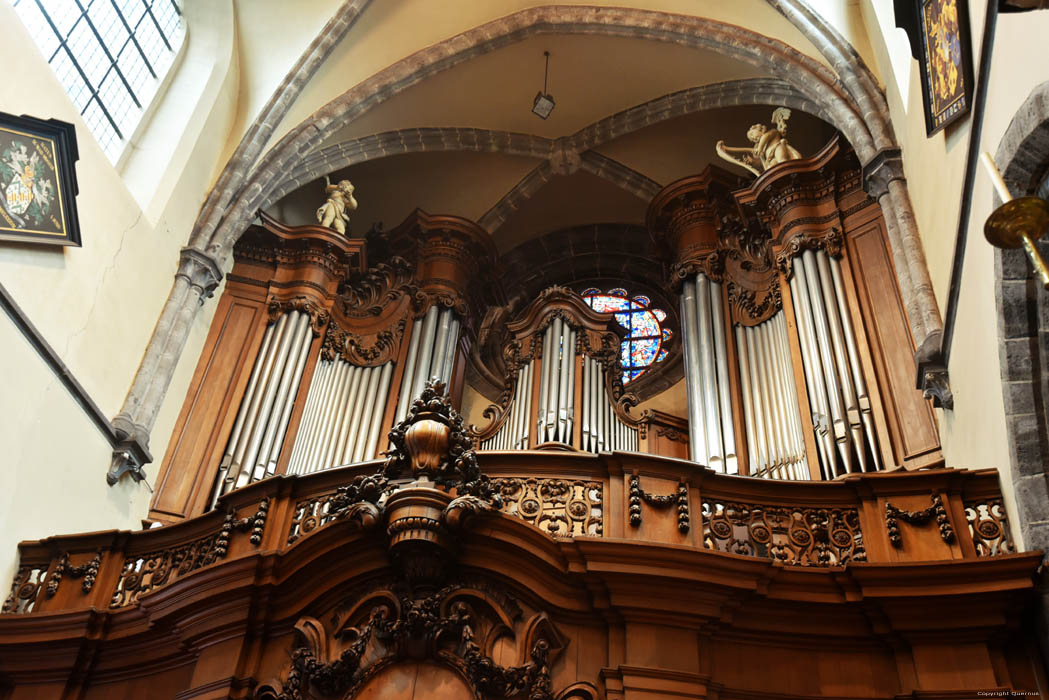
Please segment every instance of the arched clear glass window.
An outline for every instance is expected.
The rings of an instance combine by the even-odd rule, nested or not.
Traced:
[[[150,103],[183,42],[185,29],[176,0],[14,0],[14,7],[96,139],[112,162],[116,161]]]
[[[668,353],[667,346],[673,333],[662,325],[668,315],[661,309],[651,307],[651,299],[642,295],[630,296],[624,288],[614,288],[605,292],[596,288],[590,288],[582,291],[582,296],[593,309],[605,313],[614,313],[617,322],[627,330],[627,335],[622,342],[620,360],[623,367],[623,380],[625,384],[639,377],[653,364],[663,361]]]

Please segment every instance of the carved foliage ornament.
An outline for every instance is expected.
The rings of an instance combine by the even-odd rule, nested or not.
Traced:
[[[727,294],[734,320],[748,326],[757,325],[768,319],[782,308],[782,295],[776,270],[772,263],[769,236],[763,230],[747,227],[739,217],[729,214],[722,217],[718,253],[721,257]]]
[[[403,318],[392,327],[379,331],[375,336],[374,342],[368,347],[361,336],[342,328],[336,323],[329,324],[321,348],[321,356],[324,360],[331,361],[340,358],[354,365],[366,367],[378,366],[394,359],[407,324],[407,319]]]
[[[379,315],[385,307],[405,294],[414,297],[417,291],[414,285],[414,270],[412,265],[402,257],[392,257],[388,262],[378,264],[359,276],[352,277],[342,284],[339,291],[338,302],[343,313],[348,316],[359,317],[368,315],[375,316]]]
[[[312,333],[316,337],[320,335],[321,331],[328,322],[330,317],[328,313],[320,308],[314,300],[304,296],[297,296],[290,299],[271,299],[268,303],[268,323],[275,323],[282,314],[298,311],[309,315]]]
[[[776,268],[785,274],[788,279],[792,276],[793,268],[793,260],[805,250],[824,250],[829,256],[838,257],[842,255],[844,239],[841,229],[836,227],[831,227],[828,231],[800,234],[789,239],[776,255]]]
[[[63,576],[67,575],[71,578],[83,578],[81,586],[82,593],[86,595],[92,590],[101,564],[102,553],[99,549],[93,558],[85,564],[74,566],[69,563],[69,553],[63,553],[51,574],[46,587],[47,598],[53,597],[57,592]]]
[[[527,651],[527,662],[517,666],[500,666],[480,646],[506,628],[488,608],[497,603],[493,597],[483,600],[461,585],[449,585],[429,595],[411,595],[383,589],[355,607],[346,620],[339,622],[338,615],[333,617],[337,632],[330,635],[319,620],[305,616],[296,625],[296,645],[291,654],[291,666],[282,683],[261,686],[255,696],[261,700],[299,700],[320,696],[352,697],[370,678],[399,661],[431,659],[454,670],[468,683],[477,698],[526,698],[530,700],[553,700],[549,665],[566,644],[544,614],[527,626],[528,633],[522,643]],[[363,618],[354,626],[355,618]]]

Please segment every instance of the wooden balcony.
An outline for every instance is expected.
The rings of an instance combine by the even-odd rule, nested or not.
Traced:
[[[1009,558],[1034,571],[1038,554],[1015,554],[994,470],[955,470],[903,471],[856,475],[832,482],[794,482],[722,475],[687,461],[635,453],[590,454],[553,451],[480,452],[480,467],[496,484],[502,496],[501,514],[492,517],[490,529],[508,531],[514,538],[549,543],[535,546],[559,552],[600,551],[602,546],[641,545],[649,552],[686,549],[724,562],[724,558],[768,566],[854,572],[881,565]],[[290,556],[325,530],[345,521],[332,505],[333,496],[356,475],[374,473],[381,462],[375,461],[299,477],[275,476],[225,495],[214,512],[173,525],[140,531],[111,531],[52,537],[20,544],[20,567],[3,613],[36,613],[95,609],[116,612],[220,562],[257,561]]]

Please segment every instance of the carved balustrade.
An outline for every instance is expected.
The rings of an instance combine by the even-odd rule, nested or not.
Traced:
[[[610,538],[647,544],[683,546],[737,557],[768,559],[786,566],[839,567],[861,562],[880,563],[972,559],[1014,553],[995,471],[937,470],[856,475],[832,482],[790,482],[727,476],[689,462],[638,453],[510,452],[479,453],[479,462],[500,497],[502,514],[558,541]],[[136,532],[112,531],[55,537],[20,544],[20,567],[3,611],[14,614],[72,609],[120,609],[214,564],[293,550],[317,533],[346,520],[337,492],[356,476],[374,473],[380,462],[376,461],[299,476],[276,476],[223,495],[215,511],[181,523]]]

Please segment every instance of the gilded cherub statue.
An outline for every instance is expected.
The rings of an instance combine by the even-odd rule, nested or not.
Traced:
[[[348,210],[357,210],[358,203],[353,196],[354,186],[349,180],[343,180],[333,185],[326,174],[325,179],[326,184],[325,191],[328,197],[326,202],[317,209],[316,216],[319,223],[323,226],[334,228],[338,233],[346,235],[346,225],[349,221]]]
[[[772,121],[774,128],[770,129],[763,124],[754,124],[747,130],[747,137],[754,145],[750,147],[726,147],[723,140],[719,140],[716,145],[716,151],[721,158],[745,168],[757,176],[774,165],[791,160],[803,158],[801,154],[789,144],[786,138],[787,122],[792,112],[784,107],[779,107],[772,113]],[[733,153],[740,154],[742,157],[734,157]]]

